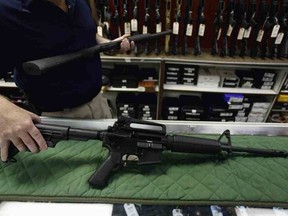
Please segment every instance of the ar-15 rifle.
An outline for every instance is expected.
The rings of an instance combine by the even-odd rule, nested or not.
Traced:
[[[288,19],[287,21],[288,15],[288,0],[284,0],[282,8],[280,9],[279,18],[279,22],[281,27],[278,35],[275,42],[277,45],[277,58],[287,58],[288,56]]]
[[[197,33],[195,42],[194,55],[196,55],[196,56],[201,54],[201,37],[203,37],[205,33],[205,26],[206,20],[205,16],[204,11],[205,0],[199,0],[197,20],[197,24],[196,31]]]
[[[183,36],[182,54],[182,55],[186,55],[186,54],[188,51],[188,39],[191,38],[192,38],[193,32],[193,0],[188,0],[186,4],[187,4],[185,8],[185,13],[184,24],[185,24]]]
[[[180,30],[180,22],[182,18],[181,14],[181,10],[182,0],[176,0],[175,15],[175,21],[173,23],[173,31],[172,38],[173,36],[172,50],[172,54],[176,55],[178,52],[178,41]]]
[[[219,0],[217,10],[214,21],[214,33],[212,45],[211,54],[213,55],[217,55],[219,51],[218,50],[218,41],[221,35],[223,22],[223,16],[224,4],[224,0]]]
[[[38,76],[46,73],[50,70],[57,67],[64,65],[76,60],[82,59],[91,58],[100,53],[100,52],[104,52],[113,49],[120,49],[121,40],[117,40],[119,41],[114,41],[96,45],[92,47],[75,52],[62,55],[35,60],[26,62],[22,65],[24,70],[27,74],[34,75]],[[171,29],[160,33],[138,35],[128,37],[129,41],[140,42],[150,40],[155,40],[155,39],[172,33]]]
[[[229,51],[228,48],[229,39],[233,31],[235,24],[234,14],[235,4],[234,0],[228,0],[227,5],[225,9],[225,26],[223,34],[222,44],[221,47],[220,56],[223,57],[227,56]]]
[[[48,147],[55,147],[58,141],[63,140],[84,140],[94,139],[102,141],[102,146],[109,150],[109,156],[95,173],[90,177],[88,181],[91,186],[95,188],[102,188],[106,186],[109,178],[115,168],[120,167],[131,162],[126,159],[130,156],[133,155],[138,157],[138,165],[154,164],[161,163],[161,156],[163,151],[167,151],[187,153],[192,153],[209,154],[218,155],[220,159],[231,155],[235,152],[244,152],[258,155],[269,156],[288,157],[288,152],[284,151],[269,149],[249,148],[232,146],[230,134],[229,130],[224,131],[218,140],[189,136],[166,134],[166,125],[158,123],[134,119],[128,117],[120,116],[116,122],[105,131],[97,131],[73,128],[65,126],[60,126],[40,124],[35,125],[40,131],[47,143]],[[18,151],[14,145],[10,145],[9,152],[11,162],[13,157]]]

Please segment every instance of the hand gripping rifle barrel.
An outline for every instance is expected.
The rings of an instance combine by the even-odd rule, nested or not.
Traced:
[[[108,51],[112,49],[120,49],[121,40],[117,40],[119,41],[114,41],[106,43],[96,45],[92,47],[75,52],[57,56],[44,58],[42,59],[30,61],[23,63],[23,68],[26,73],[32,75],[39,76],[44,74],[48,72],[52,69],[62,66],[76,60],[90,58],[101,52]],[[149,34],[137,35],[128,37],[128,41],[134,41],[135,43],[139,42],[143,42],[155,39],[172,33],[171,29],[159,33]]]

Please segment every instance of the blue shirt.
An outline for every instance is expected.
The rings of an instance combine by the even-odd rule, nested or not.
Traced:
[[[99,93],[101,88],[101,62],[99,54],[90,59],[80,60],[58,68],[42,76],[35,76],[27,75],[23,70],[21,66],[23,62],[72,52],[87,48],[96,45],[96,27],[91,15],[91,11],[85,0],[65,0],[69,11],[66,13],[50,2],[43,0],[0,0],[0,75],[4,75],[7,72],[13,70],[16,84],[23,90],[31,102],[42,111],[57,111],[67,108],[75,107],[89,101]]]

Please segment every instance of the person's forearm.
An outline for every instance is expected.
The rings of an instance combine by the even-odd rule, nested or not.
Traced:
[[[96,40],[98,44],[107,43],[107,42],[111,42],[112,41],[108,39],[100,36],[99,34],[96,34]]]

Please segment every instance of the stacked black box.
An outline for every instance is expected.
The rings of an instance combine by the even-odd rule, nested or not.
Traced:
[[[198,76],[198,72],[199,68],[198,66],[190,65],[187,65],[183,66],[182,74],[183,72],[182,77],[181,84],[187,85],[191,85],[193,86],[197,84]]]
[[[181,95],[179,96],[180,110],[180,118],[181,120],[196,121],[200,121],[204,119],[204,108],[201,100],[199,96],[187,95]]]
[[[180,109],[179,98],[175,97],[165,97],[163,98],[162,107],[162,118],[165,120],[179,120],[180,118]]]
[[[165,76],[164,83],[167,84],[180,84],[182,80],[182,66],[178,64],[166,64],[165,72]]]
[[[135,118],[137,118],[138,112],[138,107],[136,94],[132,93],[119,93],[116,98],[117,116],[127,116]]]
[[[115,67],[113,73],[112,73],[110,78],[111,80],[111,85],[112,87],[121,88],[136,88],[138,87],[139,77],[139,69],[137,65],[115,65]]]
[[[248,88],[268,89],[272,89],[275,83],[276,76],[276,72],[271,70],[259,69],[254,69],[250,71],[238,71],[240,70],[235,71],[235,73],[240,79],[239,87]]]
[[[139,93],[137,97],[137,100],[139,104],[138,107],[138,118],[144,120],[155,120],[156,118],[157,102],[157,98],[156,94],[152,93]]]
[[[229,102],[225,101],[225,97],[224,94],[218,94],[206,93],[202,95],[203,104],[204,102],[205,106],[205,109],[206,117],[208,121],[223,121],[221,122],[235,121],[235,117],[240,107],[236,107],[235,104],[229,104]]]

